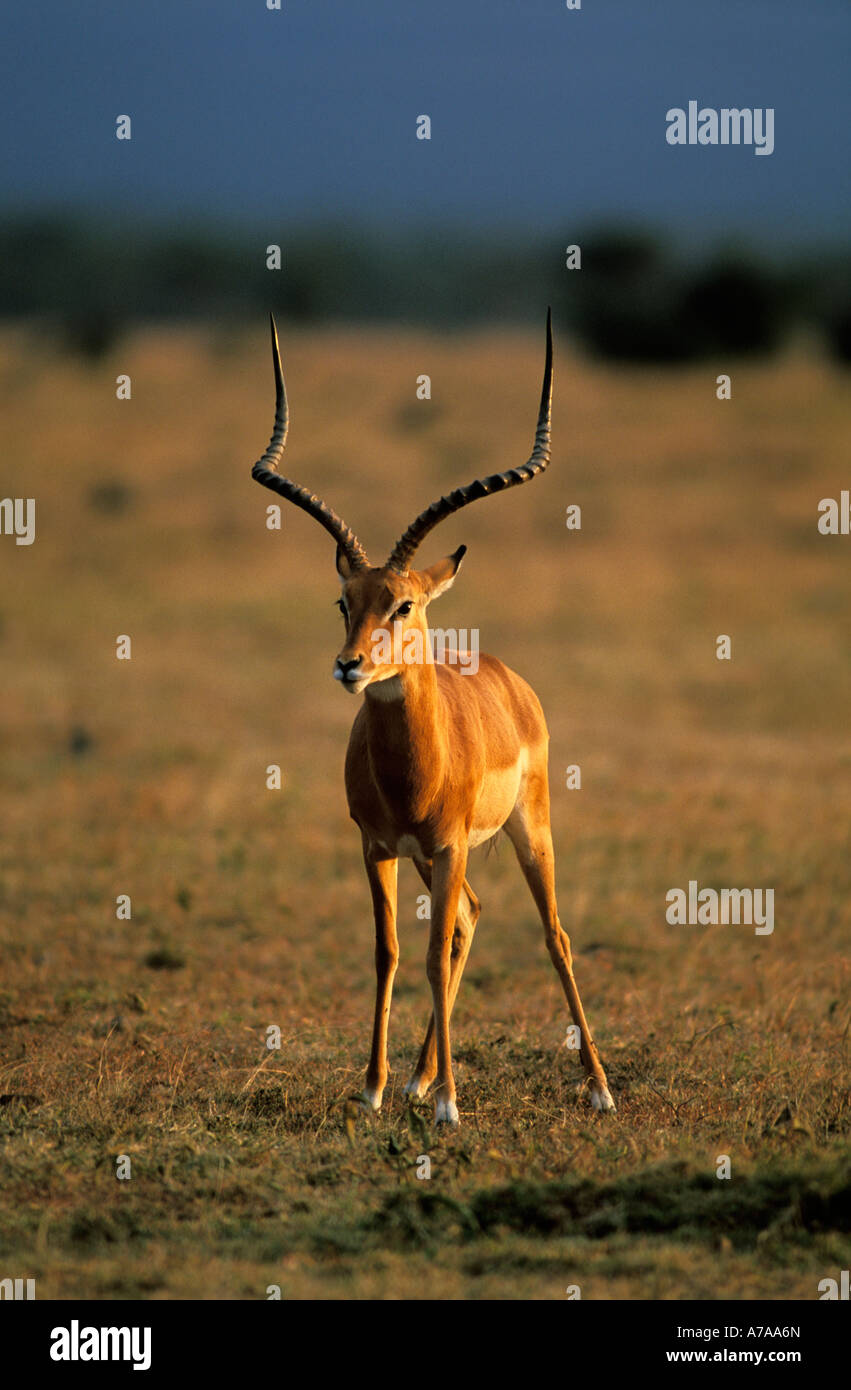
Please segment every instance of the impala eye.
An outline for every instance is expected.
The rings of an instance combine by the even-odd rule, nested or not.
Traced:
[[[394,614],[394,618],[405,617],[410,613],[413,605],[411,601],[406,601],[401,604]]]
[[[345,620],[347,618],[347,610],[344,602],[341,598],[335,601],[342,614]]]

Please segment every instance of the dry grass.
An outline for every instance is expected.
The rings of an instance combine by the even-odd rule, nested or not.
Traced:
[[[576,1282],[585,1297],[815,1297],[818,1280],[848,1263],[848,978],[851,641],[848,538],[817,535],[816,503],[849,483],[841,444],[850,423],[844,379],[815,359],[733,368],[733,401],[715,401],[715,367],[663,375],[595,369],[558,350],[554,464],[546,478],[445,523],[423,562],[468,543],[464,574],[440,604],[441,624],[480,627],[482,643],[533,682],[548,713],[560,900],[584,997],[620,1105],[617,1118],[595,1119],[576,1096],[577,1062],[564,1048],[564,999],[509,845],[475,853],[469,876],[485,906],[453,1025],[462,1130],[435,1137],[428,1107],[406,1116],[400,1095],[429,1009],[414,871],[400,872],[401,945],[385,1115],[372,1122],[345,1104],[362,1082],[372,1004],[372,930],[357,833],[344,812],[341,763],[354,706],[329,679],[340,632],[331,542],[292,508],[280,534],[263,529],[268,496],[247,475],[271,427],[271,374],[262,324],[241,338],[172,331],[139,333],[98,369],[50,355],[23,329],[0,337],[0,391],[7,437],[3,495],[37,496],[38,541],[29,550],[0,537],[3,716],[0,923],[0,1276],[36,1276],[39,1297],[261,1297],[275,1283],[286,1297],[559,1298]],[[289,468],[339,509],[377,559],[430,497],[481,472],[522,462],[531,440],[543,344],[521,333],[441,340],[417,333],[285,332],[283,343],[293,412]],[[693,879],[704,885],[775,887],[776,929],[668,927],[664,893]],[[132,373],[133,402],[114,400],[114,376]],[[715,635],[733,635],[733,663],[715,661]],[[434,401],[413,399],[418,373],[432,375]],[[564,508],[581,503],[583,532],[565,531]],[[117,634],[132,635],[133,661],[115,661]],[[582,764],[582,791],[563,788],[567,764]],[[283,767],[283,791],[265,790],[265,767]],[[132,921],[115,920],[117,894],[132,895]],[[415,1156],[430,1152],[431,1181],[416,1180]],[[732,1157],[732,1181],[714,1179],[720,1153]],[[131,1156],[132,1180],[115,1179],[116,1155]],[[281,1051],[264,1049],[267,1025],[281,1026]]]

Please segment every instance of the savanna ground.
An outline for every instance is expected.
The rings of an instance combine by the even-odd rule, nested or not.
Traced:
[[[456,587],[431,612],[442,625],[479,627],[482,645],[525,675],[541,694],[551,732],[552,811],[562,920],[572,936],[578,980],[619,1107],[616,1117],[593,1116],[580,1095],[561,988],[509,843],[475,851],[468,874],[484,906],[453,1024],[461,1129],[434,1134],[429,1104],[407,1113],[401,1096],[430,1008],[413,867],[400,868],[400,961],[391,1031],[391,1076],[382,1116],[370,1119],[349,1100],[362,1086],[373,1006],[372,923],[357,831],[345,812],[341,764],[355,705],[330,678],[341,632],[332,541],[307,516],[285,505],[282,532],[264,528],[269,495],[248,476],[271,431],[273,391],[265,324],[243,332],[141,329],[97,366],[66,358],[43,331],[5,329],[0,340],[6,495],[37,497],[37,542],[28,549],[2,537],[2,980],[0,984],[0,1276],[36,1277],[38,1298],[260,1298],[276,1283],[285,1298],[563,1298],[574,1283],[586,1298],[805,1298],[849,1263],[849,1012],[851,539],[817,534],[817,502],[847,486],[848,386],[839,371],[801,350],[769,365],[713,364],[670,374],[589,366],[558,341],[553,465],[545,477],[452,518],[422,548],[423,565],[466,542],[470,550]],[[417,511],[446,488],[528,457],[537,405],[544,334],[293,330],[281,329],[293,416],[288,471],[332,502],[378,560]],[[774,887],[776,928],[668,926],[665,893],[693,879],[704,886]],[[733,400],[716,401],[715,374],[731,369]],[[117,373],[132,374],[133,401],[115,401]],[[733,661],[715,660],[717,634],[733,636]],[[567,504],[582,505],[582,532],[565,530]],[[432,375],[433,401],[414,399],[419,373]],[[132,636],[132,661],[115,660],[117,635]],[[566,765],[581,764],[582,790],[565,789]],[[270,763],[283,768],[283,790],[265,789]],[[116,920],[117,895],[131,895],[132,920]],[[130,1156],[131,1180],[116,1180],[117,1156]],[[281,1050],[265,1048],[268,1026],[281,1027]],[[730,1155],[732,1179],[715,1177],[720,1154]],[[433,1176],[415,1177],[424,1152]]]

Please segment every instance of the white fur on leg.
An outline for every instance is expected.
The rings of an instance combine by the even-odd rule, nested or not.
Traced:
[[[404,1087],[404,1093],[409,1096],[415,1099],[422,1099],[428,1090],[430,1083],[426,1082],[419,1076],[415,1074]]]
[[[602,1112],[614,1112],[616,1109],[615,1103],[607,1087],[592,1084],[591,1091],[591,1102],[594,1110]]]
[[[459,1123],[459,1118],[456,1104],[454,1100],[440,1100],[436,1101],[435,1124],[446,1123],[453,1127],[457,1127]]]
[[[375,1091],[371,1090],[366,1086],[362,1092],[362,1099],[367,1108],[375,1112],[380,1111],[382,1102],[382,1091]]]

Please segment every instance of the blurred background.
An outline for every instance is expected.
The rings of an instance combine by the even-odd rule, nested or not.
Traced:
[[[846,238],[850,177],[844,157],[849,14],[844,1],[747,0],[706,5],[610,3],[569,11],[556,0],[469,0],[463,6],[436,0],[420,15],[377,0],[364,12],[338,0],[318,6],[289,0],[280,12],[218,0],[194,0],[178,5],[18,6],[4,15],[3,203],[0,212],[0,315],[50,317],[72,350],[95,357],[140,319],[257,320],[269,308],[304,323],[349,320],[455,325],[479,321],[537,322],[546,301],[584,347],[603,357],[677,363],[716,351],[766,354],[803,332],[844,362],[850,350],[851,277]],[[752,148],[668,146],[665,112],[694,98],[701,105],[775,108],[775,150],[758,158]],[[582,247],[582,273],[565,272],[565,246]],[[115,139],[119,114],[132,117],[132,140]],[[281,246],[282,270],[266,270],[268,244]],[[432,119],[431,141],[414,138],[419,114]]]
[[[584,1297],[812,1297],[816,1279],[848,1261],[831,1229],[815,1244],[803,1226],[755,1245],[771,1216],[758,1176],[794,1160],[788,1203],[847,1151],[848,930],[851,890],[849,538],[818,534],[818,502],[849,487],[848,3],[783,0],[582,0],[430,0],[427,5],[298,0],[64,4],[4,8],[0,140],[0,497],[36,497],[36,543],[0,536],[0,1108],[3,1269],[39,1277],[39,1297],[253,1296],[272,1279],[292,1296],[563,1297],[564,1270],[581,1262]],[[550,725],[553,820],[562,920],[571,932],[582,994],[621,1112],[613,1127],[593,1126],[576,1098],[561,990],[510,848],[476,851],[468,876],[485,905],[453,1023],[463,1130],[431,1147],[458,1201],[514,1176],[549,1183],[570,1171],[602,1184],[676,1158],[678,1172],[654,1178],[664,1213],[683,1197],[687,1237],[645,1235],[646,1203],[615,1233],[547,1232],[546,1258],[524,1207],[517,1233],[476,1262],[445,1224],[402,1254],[394,1201],[409,1140],[387,1136],[429,1010],[416,874],[400,868],[400,945],[386,1117],[346,1139],[336,1106],[360,1086],[373,1002],[372,922],[357,833],[346,815],[341,767],[355,705],[330,678],[342,635],[332,543],[320,526],[284,503],[281,531],[265,527],[271,496],[249,478],[273,425],[268,311],[277,315],[292,414],[286,469],[342,513],[378,564],[410,520],[440,492],[528,457],[540,395],[546,304],[554,306],[556,362],[552,467],[533,485],[467,508],[427,540],[421,564],[468,544],[461,579],[432,612],[440,626],[467,627],[537,688]],[[664,894],[688,884],[775,888],[776,933],[668,927]],[[775,151],[667,145],[666,111],[699,104],[775,108]],[[718,1151],[756,1167],[728,1232],[688,1205]],[[152,1182],[117,1184],[105,1154],[125,1151]],[[715,660],[720,633],[732,635],[733,662]],[[284,1031],[280,1053],[263,1047],[270,1022]],[[565,507],[579,504],[583,530],[566,530]],[[268,765],[281,765],[283,791],[266,790]],[[132,661],[115,660],[118,635],[132,637]],[[567,790],[565,769],[582,766],[582,791]],[[132,897],[132,919],[116,919],[117,895]],[[731,399],[716,399],[717,374],[731,376]],[[118,116],[131,116],[132,140],[116,140]],[[281,246],[281,270],[266,269],[267,246]]]

